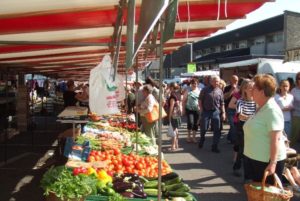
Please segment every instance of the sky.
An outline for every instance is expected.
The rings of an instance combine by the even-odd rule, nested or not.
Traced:
[[[247,14],[245,19],[239,19],[227,26],[225,30],[221,30],[212,35],[217,35],[242,27],[270,18],[278,15],[283,14],[284,10],[286,10],[300,13],[300,0],[277,0],[274,2],[268,2],[256,10],[248,14]]]

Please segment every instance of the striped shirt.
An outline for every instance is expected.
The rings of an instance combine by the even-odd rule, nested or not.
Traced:
[[[241,114],[249,116],[253,116],[255,114],[256,108],[256,103],[253,101],[248,101],[241,99],[240,98],[237,102],[236,107],[236,112],[237,114]]]

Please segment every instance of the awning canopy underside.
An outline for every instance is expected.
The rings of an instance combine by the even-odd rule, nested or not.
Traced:
[[[111,53],[111,47],[107,44],[111,44],[118,12],[119,0],[61,0],[57,1],[41,0],[29,0],[25,1],[17,0],[1,0],[0,5],[0,70],[12,68],[19,72],[32,73],[38,73],[63,78],[87,79],[91,68],[95,67],[101,60],[103,55]],[[169,40],[164,46],[164,54],[170,53],[186,43],[198,41],[223,28],[238,18],[242,18],[248,13],[256,9],[269,0],[231,0],[218,2],[218,0],[179,0],[179,4],[174,38]],[[125,21],[123,26],[121,39],[123,46],[121,47],[118,65],[118,71],[121,73],[125,71],[125,44],[127,40],[126,34],[127,12],[125,7],[124,15]],[[148,63],[157,58],[156,52],[149,54],[145,57],[145,48],[140,48],[138,55],[137,64],[138,68],[142,68]],[[140,16],[141,0],[136,0],[136,31]]]

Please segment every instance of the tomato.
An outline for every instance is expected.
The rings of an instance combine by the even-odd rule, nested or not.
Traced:
[[[75,175],[75,176],[79,174],[80,173],[80,169],[78,168],[74,168],[73,171],[73,175]]]
[[[95,161],[95,157],[91,155],[88,157],[88,162],[94,162]]]
[[[119,155],[121,153],[119,149],[115,148],[114,150],[113,148],[114,155]]]
[[[129,161],[123,158],[122,160],[122,164],[127,167],[131,165]]]
[[[101,161],[101,157],[98,155],[96,155],[95,158],[96,161]]]
[[[139,170],[142,170],[143,169],[143,165],[140,163],[136,163],[135,167]]]

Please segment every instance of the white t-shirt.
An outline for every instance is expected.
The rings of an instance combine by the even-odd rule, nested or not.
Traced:
[[[283,109],[285,107],[291,106],[293,105],[293,101],[294,99],[293,95],[292,95],[288,93],[286,97],[283,97],[278,94],[275,95],[275,100],[281,109]],[[284,119],[284,121],[290,121],[291,119],[291,111],[283,111]]]

